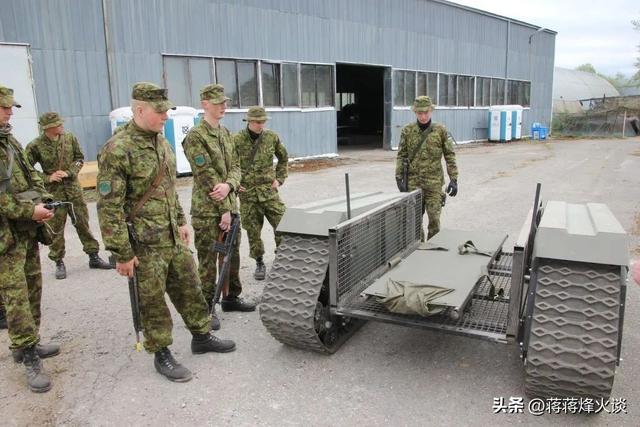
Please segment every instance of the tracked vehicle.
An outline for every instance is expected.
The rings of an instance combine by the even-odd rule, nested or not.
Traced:
[[[329,354],[334,352],[367,320],[431,329],[518,346],[524,364],[526,393],[531,397],[579,397],[606,398],[610,395],[620,356],[625,305],[628,247],[626,232],[604,204],[573,204],[554,201],[542,202],[538,184],[533,205],[512,248],[505,250],[506,234],[477,231],[443,230],[426,243],[420,243],[421,191],[406,193],[363,193],[319,201],[288,209],[278,229],[284,235],[266,282],[260,305],[260,317],[268,332],[280,342],[298,348]],[[441,286],[451,291],[429,303],[439,309],[430,316],[393,312],[384,302],[390,279],[397,282]]]

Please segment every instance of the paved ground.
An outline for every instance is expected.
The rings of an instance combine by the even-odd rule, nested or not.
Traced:
[[[221,336],[235,339],[239,349],[232,354],[193,356],[189,350],[189,335],[179,317],[175,316],[173,351],[179,360],[195,372],[194,380],[185,384],[172,384],[154,372],[151,355],[135,353],[126,281],[111,271],[90,271],[74,230],[67,228],[68,254],[66,259],[69,278],[61,282],[53,279],[53,266],[43,249],[44,295],[43,339],[62,343],[62,355],[44,362],[55,383],[49,394],[35,395],[26,390],[22,367],[14,365],[7,351],[0,352],[0,424],[137,425],[449,425],[640,425],[640,372],[634,356],[640,349],[638,305],[640,288],[630,281],[622,358],[612,397],[628,399],[627,415],[569,416],[493,415],[493,397],[524,396],[523,371],[515,347],[421,330],[369,322],[332,357],[311,354],[281,345],[269,336],[256,314],[224,314]],[[595,140],[465,147],[457,152],[461,172],[459,196],[448,203],[442,218],[443,227],[503,231],[515,236],[532,202],[535,183],[541,181],[545,198],[580,202],[593,201],[606,202],[631,236],[630,257],[640,258],[640,138],[608,141]],[[286,204],[293,205],[343,192],[344,173],[349,171],[353,191],[396,191],[393,176],[395,152],[347,150],[337,167],[308,172],[293,173],[281,191]],[[242,276],[248,296],[258,298],[263,287],[251,279],[253,268],[244,239]],[[188,210],[191,188],[182,186],[179,196]],[[91,202],[92,228],[97,231],[95,204]],[[6,333],[1,333],[0,349],[8,346]],[[273,241],[267,238],[267,250],[273,250]]]

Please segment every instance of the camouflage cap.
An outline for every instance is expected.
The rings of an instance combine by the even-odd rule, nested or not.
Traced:
[[[220,104],[231,99],[224,95],[224,87],[220,84],[210,84],[203,87],[200,91],[200,100],[207,100],[214,104]]]
[[[21,108],[21,105],[16,102],[13,95],[14,93],[13,89],[0,85],[0,107],[6,107],[4,108],[14,107]]]
[[[266,110],[262,107],[254,106],[250,107],[243,121],[249,122],[252,121],[265,121],[271,118],[266,115]]]
[[[43,130],[59,126],[63,124],[63,120],[57,112],[47,112],[42,114],[39,118],[38,123]]]
[[[420,96],[415,99],[413,104],[412,109],[415,112],[424,112],[431,111],[434,109],[434,105],[432,102],[431,98],[427,96]]]
[[[152,83],[146,82],[139,82],[134,84],[131,97],[135,100],[147,102],[153,107],[155,111],[160,113],[165,112],[170,109],[177,109],[168,99],[168,90],[160,87]]]

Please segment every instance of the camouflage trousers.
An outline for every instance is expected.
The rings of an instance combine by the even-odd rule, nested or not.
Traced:
[[[262,202],[241,197],[241,201],[240,208],[243,228],[247,231],[250,249],[250,257],[254,259],[264,255],[264,246],[261,235],[265,217],[275,231],[286,209],[284,204],[276,192],[276,197]],[[280,244],[281,238],[280,234],[275,232],[275,239],[276,247]]]
[[[29,348],[39,342],[39,330],[41,315],[40,309],[42,292],[42,281],[40,263],[39,248],[34,231],[22,231],[14,233],[16,244],[0,257],[0,297],[4,303],[11,349]]]
[[[90,229],[88,220],[89,216],[87,206],[81,193],[64,200],[73,203],[75,216],[75,227],[78,235],[83,245],[83,251],[88,254],[99,252],[99,244],[92,234]],[[62,207],[56,209],[54,216],[48,223],[51,227],[53,231],[53,241],[49,248],[49,252],[48,257],[54,261],[62,260],[65,255],[65,244],[64,233],[67,216],[71,216],[71,208],[64,204]]]
[[[427,239],[429,239],[438,233],[440,229],[440,216],[442,208],[442,201],[443,193],[440,186],[433,188],[422,188],[422,210],[423,216],[426,210],[428,218],[428,232]],[[421,230],[421,240],[424,240],[424,228],[422,225]]]
[[[195,245],[199,262],[198,271],[202,287],[202,291],[208,304],[214,297],[218,266],[218,254],[212,250],[214,242],[218,240],[222,232],[218,225],[221,221],[221,217],[194,218],[192,220],[192,225],[194,229],[194,235]],[[229,296],[239,296],[242,292],[242,285],[239,277],[240,261],[240,253],[239,249],[241,240],[241,233],[238,233],[237,243],[233,252],[229,269]]]
[[[144,334],[144,346],[147,352],[153,353],[172,344],[172,330],[173,324],[170,312],[165,299],[166,292],[189,330],[193,333],[204,334],[208,332],[210,320],[206,303],[203,297],[194,261],[191,252],[182,243],[171,247],[152,248],[140,246],[134,250],[139,261],[137,270],[142,329]]]

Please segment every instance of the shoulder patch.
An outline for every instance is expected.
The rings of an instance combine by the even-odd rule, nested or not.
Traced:
[[[205,164],[205,160],[204,155],[200,155],[202,154],[195,156],[194,161],[197,166],[202,166]]]
[[[105,196],[109,194],[110,194],[112,188],[111,183],[110,181],[100,181],[98,185],[98,191],[100,195]]]

